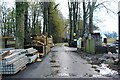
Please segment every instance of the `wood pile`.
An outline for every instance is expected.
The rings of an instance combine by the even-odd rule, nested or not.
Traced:
[[[42,35],[43,36],[33,36],[33,42],[38,43],[36,44],[46,45],[48,42],[48,40],[46,36]]]
[[[0,61],[0,70],[1,74],[15,74],[19,71],[23,69],[23,67],[26,67],[27,61],[27,56],[26,58],[25,54],[22,54],[27,52],[24,50],[12,50],[8,51],[5,52],[4,50],[4,53],[1,53],[7,56],[2,56],[2,61]]]
[[[27,51],[26,55],[28,59],[28,63],[30,63],[34,62],[37,58],[38,53],[37,55],[38,51],[37,50],[32,48],[29,48],[25,50]]]
[[[30,63],[34,62],[37,58],[38,52],[36,49],[30,48],[28,49],[6,49],[0,50],[0,57],[1,55],[0,59],[1,57],[0,64],[0,73],[3,74],[16,74],[17,72],[22,70],[25,69],[27,64]]]
[[[50,47],[53,47],[54,45],[53,45],[53,38],[48,38],[48,37],[43,35],[42,36],[33,36],[32,40],[34,45],[35,44],[36,46],[39,46],[42,45],[42,48],[41,48],[42,51],[40,52],[40,50],[38,50],[40,52],[40,56],[44,56],[50,52]],[[42,52],[42,53],[41,53]]]
[[[48,38],[48,46],[53,47],[54,46],[53,42],[53,38]]]

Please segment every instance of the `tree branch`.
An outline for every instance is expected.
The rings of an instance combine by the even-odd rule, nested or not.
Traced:
[[[115,12],[108,8],[103,4],[100,5],[104,5],[103,6],[107,11],[108,14],[109,12],[109,11],[113,13],[113,14],[117,14]]]

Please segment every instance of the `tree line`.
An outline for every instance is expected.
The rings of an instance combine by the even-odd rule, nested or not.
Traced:
[[[15,7],[11,8],[13,9],[9,8],[6,7],[6,3],[4,3],[0,6],[2,9],[2,21],[4,24],[4,25],[1,30],[1,32],[3,37],[8,36],[15,36],[16,38],[16,48],[23,48],[25,44],[29,44],[31,41],[30,37],[33,35],[45,35],[49,37],[53,36],[54,42],[61,42],[63,38],[64,34],[64,23],[60,15],[59,14],[60,11],[57,8],[57,6],[60,4],[55,4],[55,2],[54,1],[50,2],[19,2],[16,0],[15,3]],[[43,22],[43,26],[42,24]]]
[[[94,30],[99,30],[98,25],[97,27],[94,23],[94,12],[98,9],[100,9],[105,8],[107,13],[111,12],[114,13],[111,9],[107,8],[109,7],[104,4],[111,2],[106,0],[102,2],[98,2],[98,0],[81,0],[83,1],[75,0],[74,1],[68,0],[69,16],[70,32],[70,43],[69,41],[70,45],[73,41],[74,43],[74,40],[80,37],[84,39],[88,39],[89,34],[93,33]]]
[[[64,37],[65,25],[68,24],[69,24],[70,28],[68,32],[69,32],[70,36],[70,42],[80,37],[84,38],[88,38],[88,35],[92,33],[93,33],[94,30],[99,29],[93,22],[94,14],[95,10],[99,8],[105,8],[107,12],[113,12],[108,8],[106,7],[104,3],[110,2],[108,1],[104,1],[100,3],[98,3],[98,0],[82,0],[82,2],[79,2],[79,0],[75,0],[75,1],[68,0],[69,18],[68,20],[64,21],[60,15],[60,12],[57,7],[61,4],[56,4],[55,2],[51,0],[51,2],[19,2],[16,0],[15,3],[15,7],[11,8],[7,8],[5,3],[4,1],[2,5],[0,5],[2,13],[2,21],[4,24],[4,25],[1,29],[1,34],[3,37],[6,36],[15,36],[16,38],[16,47],[19,48],[24,48],[22,47],[26,44],[29,44],[31,41],[30,37],[33,35],[45,35],[49,37],[53,36],[54,42],[61,42]]]

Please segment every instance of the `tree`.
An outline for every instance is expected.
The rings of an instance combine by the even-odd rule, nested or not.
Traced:
[[[59,41],[58,42],[60,41],[58,40],[62,41],[59,39],[62,39],[64,35],[64,23],[60,17],[60,16],[58,12],[57,8],[55,8],[55,3],[52,3],[51,1],[51,8],[55,9],[54,10],[51,15],[51,35],[52,33],[54,40],[55,38],[55,42]],[[52,7],[52,5],[53,5],[53,6]]]
[[[7,3],[6,2],[2,2],[1,6],[0,4],[2,15],[1,13],[1,18],[3,19],[1,19],[4,24],[2,28],[1,29],[1,35],[4,36],[15,36],[15,28],[16,30],[15,25],[15,12],[14,8],[10,8],[6,7]]]
[[[25,45],[29,43],[30,43],[30,41],[29,36],[30,38],[29,34],[30,34],[28,30],[28,8],[29,6],[27,2],[25,2],[24,5],[25,9],[24,7],[25,10],[24,15],[24,32],[25,30],[24,34],[25,33],[24,37],[25,35],[24,39],[24,43]]]
[[[86,10],[86,7],[85,0],[83,0],[83,29],[82,36],[80,37],[84,37],[85,32],[86,28],[87,18],[87,14],[88,10]]]
[[[25,3],[23,2],[17,2],[16,0],[16,48],[24,48],[24,15],[25,7],[24,9]]]
[[[77,31],[76,28],[78,20],[78,14],[79,6],[78,8],[79,5],[78,0],[75,0],[75,2],[72,2],[68,0],[69,16],[70,22],[70,38],[69,45],[72,46],[71,43],[72,45],[73,40],[77,38],[76,31]]]
[[[28,21],[29,27],[28,25],[28,30],[31,36],[32,35],[40,35],[41,33],[41,20],[43,16],[43,10],[42,12],[43,8],[42,10],[43,7],[43,3],[41,2],[31,2],[29,3],[28,12],[29,10],[28,15]],[[40,30],[38,30],[36,32],[36,28]]]
[[[43,20],[44,18],[43,27],[43,34],[45,35],[47,33],[48,25],[48,11],[49,7],[48,9],[49,5],[48,7],[49,3],[50,2],[44,2],[43,5]]]
[[[115,13],[104,4],[110,2],[110,1],[105,0],[107,1],[98,2],[98,0],[94,0],[94,1],[89,0],[89,5],[88,3],[89,8],[88,6],[89,12],[88,11],[89,15],[88,13],[89,19],[89,32],[90,34],[93,33],[94,28],[93,30],[94,27],[93,22],[94,11],[97,9],[105,8],[108,14],[110,12]]]
[[[49,38],[51,35],[52,35],[55,42],[58,41],[59,43],[59,40],[63,38],[64,34],[64,23],[61,18],[59,14],[59,10],[58,12],[57,7],[59,4],[55,4],[55,2],[44,2],[43,5],[43,20],[44,18],[43,25],[43,34],[46,35],[46,33]]]
[[[112,36],[113,38],[117,38],[117,34],[114,30],[112,33]]]
[[[4,24],[3,28],[2,29],[2,36],[6,36],[7,34],[7,29],[6,25],[7,21],[6,22],[7,18],[6,20],[7,16],[7,11],[8,13],[6,6],[5,7],[6,3],[4,1],[1,6],[2,12],[2,21]]]
[[[71,45],[72,39],[72,32],[73,34],[72,29],[72,5],[73,3],[69,1],[68,2],[69,13],[70,25],[70,38],[69,45]]]

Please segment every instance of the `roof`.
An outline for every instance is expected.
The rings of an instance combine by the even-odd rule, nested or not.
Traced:
[[[96,31],[98,30],[92,32],[96,33],[100,33],[101,37],[104,38],[108,38],[104,35],[105,34],[100,31]]]

